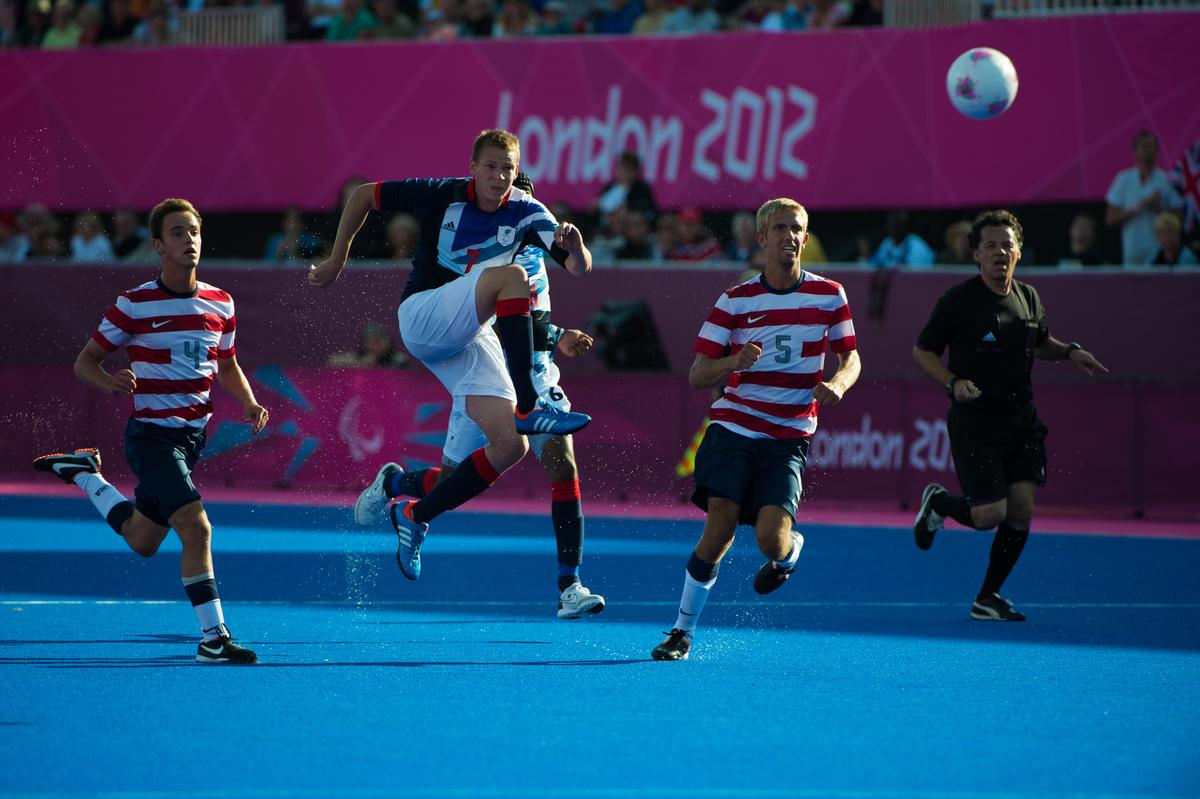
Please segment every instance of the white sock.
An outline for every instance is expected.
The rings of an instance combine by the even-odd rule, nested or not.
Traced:
[[[703,583],[696,580],[690,574],[685,572],[685,582],[681,597],[679,612],[674,627],[689,632],[694,631],[710,590],[717,580],[716,576]]]
[[[101,516],[107,520],[109,514],[116,505],[129,501],[122,494],[99,473],[80,472],[73,477],[74,483],[87,493],[90,500]]]
[[[798,532],[794,532],[794,543],[791,552],[787,557],[781,560],[773,561],[774,565],[780,570],[787,569],[791,569],[796,566],[804,541],[803,536]]]
[[[220,599],[218,598],[198,606],[194,606],[194,610],[199,620],[203,635],[204,641],[214,640],[226,631]]]

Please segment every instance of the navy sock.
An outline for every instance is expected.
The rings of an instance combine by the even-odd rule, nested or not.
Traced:
[[[411,518],[418,523],[427,523],[442,513],[455,508],[481,493],[489,487],[499,478],[500,474],[489,462],[483,449],[474,451],[471,457],[465,460],[444,480],[438,483],[424,498],[419,500],[411,509]]]
[[[952,495],[947,492],[939,492],[930,500],[930,506],[934,512],[952,519],[969,528],[975,529],[976,526],[971,516],[970,507],[965,497]]]
[[[560,593],[569,587],[580,582],[579,575],[579,565],[571,566],[560,562],[558,565],[559,570],[559,574],[557,583]]]
[[[981,595],[997,593],[1013,569],[1021,554],[1029,536],[1029,531],[1016,530],[1005,522],[998,526],[991,549],[988,568],[980,590]]]
[[[442,470],[437,467],[393,473],[385,485],[385,493],[390,497],[407,496],[419,499],[424,498],[432,490]]]
[[[517,411],[524,414],[533,409],[537,401],[537,393],[533,385],[532,374],[533,330],[528,297],[524,298],[504,299],[497,301],[495,330],[504,352],[509,373],[517,395]]]
[[[106,521],[113,530],[119,535],[123,535],[122,530],[123,524],[133,515],[134,509],[133,502],[125,501],[117,504],[110,510],[106,517]]]
[[[702,583],[706,583],[716,577],[719,567],[719,563],[708,563],[702,560],[693,552],[687,565],[687,572],[696,581]]]
[[[559,591],[563,590],[574,582],[578,582],[578,570],[581,563],[584,532],[584,520],[581,509],[581,498],[578,480],[571,480],[552,483],[552,499],[551,516],[556,538],[557,556],[560,571],[559,582]]]
[[[193,607],[199,606],[219,599],[217,588],[214,575],[210,572],[194,577],[184,578],[185,591]]]

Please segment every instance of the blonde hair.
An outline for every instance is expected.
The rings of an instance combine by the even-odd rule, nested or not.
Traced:
[[[518,137],[509,131],[498,129],[488,129],[481,132],[474,141],[472,160],[477,162],[484,148],[489,147],[495,147],[507,151],[513,151],[519,158],[520,152],[520,146]]]
[[[1169,229],[1178,233],[1181,229],[1181,225],[1177,216],[1173,213],[1164,211],[1158,214],[1153,221],[1153,230],[1157,232],[1164,231]]]
[[[152,210],[149,217],[149,228],[152,239],[162,240],[162,228],[166,216],[172,213],[181,212],[190,213],[195,215],[198,225],[203,223],[200,214],[190,202],[184,199],[176,198],[168,198],[157,204]]]
[[[797,202],[789,198],[778,198],[767,201],[759,208],[756,214],[756,227],[758,233],[765,234],[767,224],[770,216],[780,211],[796,211],[800,217],[803,230],[807,233],[808,223],[808,214],[805,208]]]

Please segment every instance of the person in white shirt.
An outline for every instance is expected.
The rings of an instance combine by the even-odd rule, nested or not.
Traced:
[[[1134,139],[1135,166],[1119,172],[1115,177],[1105,197],[1108,205],[1104,222],[1111,227],[1120,226],[1122,238],[1122,262],[1126,265],[1148,265],[1154,257],[1158,247],[1153,227],[1155,216],[1162,211],[1178,212],[1182,205],[1182,200],[1170,183],[1164,171],[1157,166],[1159,147],[1157,137],[1149,131],[1143,130],[1137,133]]]
[[[71,261],[77,263],[110,263],[115,260],[111,243],[104,231],[99,215],[93,211],[84,211],[75,218],[71,243]]]

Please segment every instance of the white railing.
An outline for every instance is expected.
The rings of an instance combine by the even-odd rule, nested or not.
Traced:
[[[210,45],[227,46],[272,44],[284,42],[285,32],[285,19],[282,5],[216,8],[192,12],[181,12],[178,17],[178,30],[180,43],[191,45]]]
[[[1200,0],[994,0],[993,16],[997,18],[1017,18],[1120,13],[1134,13],[1164,11],[1200,11]]]

